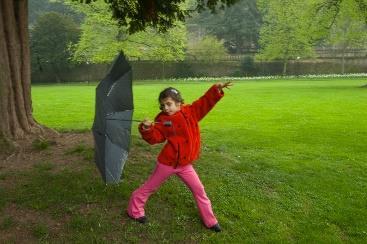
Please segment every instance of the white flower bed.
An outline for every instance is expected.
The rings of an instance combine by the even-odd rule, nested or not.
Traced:
[[[269,76],[247,77],[203,77],[181,78],[177,78],[171,79],[169,80],[178,81],[201,81],[222,80],[259,80],[280,79],[284,79],[305,78],[311,78],[309,79],[316,78],[356,78],[360,77],[364,78],[367,77],[367,73],[351,73],[349,74],[327,74],[307,75],[303,75],[295,76],[297,75],[283,76]]]

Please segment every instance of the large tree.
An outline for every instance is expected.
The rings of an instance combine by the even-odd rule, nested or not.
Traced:
[[[92,3],[87,5],[83,5],[70,1],[68,2],[74,10],[83,14],[84,19],[81,25],[81,37],[78,43],[73,47],[74,51],[74,61],[82,63],[103,63],[110,62],[119,50],[123,50],[126,57],[144,60],[160,60],[165,61],[180,60],[184,60],[184,50],[187,42],[186,33],[186,28],[182,23],[178,23],[173,27],[164,33],[158,33],[153,27],[149,27],[144,31],[138,32],[133,34],[129,34],[126,27],[118,26],[117,21],[111,18],[111,11],[109,11],[107,4],[102,1]]]
[[[0,0],[0,112],[1,116],[0,125],[0,144],[6,142],[13,142],[16,138],[21,138],[30,133],[40,133],[42,128],[34,119],[32,115],[30,65],[29,37],[28,28],[28,0]],[[190,10],[183,10],[180,6],[185,0],[162,1],[158,0],[105,0],[109,5],[115,19],[117,19],[121,26],[126,26],[130,33],[142,31],[148,26],[156,28],[162,32],[174,26],[176,21],[184,21]],[[232,4],[237,0],[197,0],[197,5],[195,10],[201,11],[207,7],[214,12],[218,3],[221,7]],[[83,3],[89,3],[93,0],[79,0]]]
[[[363,49],[367,47],[367,25],[360,17],[358,13],[356,3],[353,1],[349,2],[343,2],[340,6],[340,13],[335,20],[331,28],[329,37],[328,42],[334,47],[338,49],[341,55],[342,59],[341,72],[344,73],[345,71],[345,57],[348,50],[358,48]]]
[[[310,21],[306,9],[310,8],[310,4],[302,0],[285,0],[281,1],[275,0],[267,0],[263,1],[259,1],[260,8],[263,13],[263,19],[264,23],[260,32],[260,52],[257,56],[258,59],[271,60],[280,60],[283,64],[283,75],[285,75],[287,71],[287,64],[289,60],[299,57],[305,57],[312,56],[313,52],[312,37],[310,33]]]
[[[257,58],[263,58],[268,60],[277,59],[282,60],[283,64],[283,74],[286,73],[288,60],[301,57],[312,55],[312,45],[327,38],[332,28],[337,24],[338,17],[343,18],[343,7],[348,6],[356,6],[353,11],[353,21],[361,20],[367,23],[367,0],[311,0],[307,1],[297,0],[286,0],[282,1],[274,0],[257,0],[264,17],[264,23],[261,29],[260,36],[260,41],[261,51]]]
[[[325,19],[328,20],[323,22],[327,24],[325,26],[323,23],[319,23],[323,25],[319,27],[325,27],[329,30],[334,23],[341,11],[343,3],[344,4],[349,4],[353,2],[356,6],[357,6],[355,10],[356,10],[355,14],[367,24],[367,0],[314,0],[315,2],[315,8],[316,12],[319,16],[320,17],[325,20]]]
[[[9,0],[2,0],[0,3],[0,90],[0,112],[1,116],[0,125],[0,137],[2,141],[10,139],[22,137],[26,133],[37,131],[40,127],[35,121],[32,116],[32,112],[30,86],[30,54],[28,42],[28,11],[27,0],[21,0],[17,1]]]

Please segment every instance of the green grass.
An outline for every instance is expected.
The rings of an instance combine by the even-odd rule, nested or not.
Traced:
[[[93,161],[94,159],[94,148],[89,147],[87,146],[83,143],[82,143],[78,145],[74,148],[69,149],[71,150],[66,151],[66,154],[79,155],[81,155],[82,156],[84,160]]]
[[[177,242],[273,242],[332,243],[349,242],[362,243],[367,241],[367,109],[367,89],[359,87],[367,83],[367,79],[297,79],[293,80],[253,81],[237,82],[210,114],[201,123],[203,146],[201,158],[195,166],[205,186],[224,232],[217,234],[203,228],[189,190],[176,178],[171,179],[152,196],[146,207],[149,224],[141,225],[127,220],[123,213],[131,192],[147,178],[154,166],[154,157],[146,161],[145,152],[155,156],[160,147],[147,145],[139,138],[136,123],[133,128],[132,147],[134,151],[126,165],[123,182],[115,186],[104,186],[90,161],[90,150],[83,145],[67,153],[85,154],[85,161],[72,163],[83,166],[83,170],[74,171],[67,169],[54,173],[49,162],[36,166],[30,171],[17,173],[17,186],[9,192],[0,191],[0,207],[12,202],[23,208],[41,212],[50,216],[56,221],[66,219],[61,235],[53,235],[46,226],[39,226],[31,230],[34,236],[48,242]],[[89,130],[92,124],[94,111],[94,85],[87,86],[77,85],[67,86],[32,86],[34,114],[38,122],[62,131],[74,130],[81,131]],[[211,82],[177,82],[173,84],[166,82],[134,83],[135,119],[153,118],[158,111],[157,96],[164,87],[173,86],[181,90],[186,102],[190,103],[206,91]],[[4,220],[2,226],[11,226]]]

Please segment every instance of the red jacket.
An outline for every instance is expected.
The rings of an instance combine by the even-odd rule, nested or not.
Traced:
[[[155,124],[147,130],[142,128],[142,124],[139,125],[139,130],[142,136],[142,138],[150,144],[155,144],[167,141],[157,158],[158,162],[168,165],[176,167],[179,165],[186,165],[191,163],[198,158],[200,150],[200,133],[198,123],[214,106],[224,95],[214,84],[204,95],[190,105],[185,105],[181,106],[181,110],[172,115],[168,115],[162,112],[157,115],[155,119]]]

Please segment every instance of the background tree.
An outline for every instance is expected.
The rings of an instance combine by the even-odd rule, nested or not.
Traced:
[[[287,64],[289,60],[299,57],[308,57],[313,55],[312,33],[310,33],[310,23],[307,12],[310,6],[307,2],[299,0],[286,0],[282,1],[274,0],[270,0],[266,1],[259,1],[259,7],[263,14],[263,25],[260,31],[260,52],[257,56],[258,59],[267,60],[281,60],[283,64],[283,75],[285,75],[287,71]]]
[[[60,71],[70,65],[71,54],[69,46],[78,41],[80,33],[78,26],[70,17],[59,14],[55,12],[50,12],[44,14],[38,18],[34,26],[31,30],[31,52],[33,65],[40,69],[47,66],[51,67],[57,81],[61,82],[61,76]]]
[[[196,43],[189,45],[187,52],[188,57],[193,59],[199,61],[206,63],[213,63],[217,62],[225,56],[227,55],[227,53],[222,41],[218,40],[216,37],[207,35],[209,36],[206,36],[200,41]]]
[[[365,0],[319,0],[314,2],[314,7],[315,11],[318,16],[317,17],[324,20],[322,24],[320,27],[324,27],[328,29],[330,29],[333,24],[337,18],[340,12],[342,4],[345,3],[351,3],[353,2],[356,6],[355,10],[356,10],[355,14],[357,14],[359,18],[365,22],[367,25],[367,1]],[[323,25],[325,23],[327,25]]]
[[[341,72],[344,73],[345,71],[345,56],[348,49],[359,48],[367,48],[367,25],[360,17],[358,13],[358,7],[355,1],[345,1],[341,3],[339,15],[337,16],[331,28],[329,37],[328,42],[334,47],[336,47],[342,56],[342,63]]]
[[[73,19],[74,21],[79,23],[82,19],[83,16],[74,12],[68,5],[65,5],[63,1],[53,0],[29,0],[28,4],[29,6],[29,16],[28,20],[29,22],[29,26],[33,26],[39,17],[43,15],[48,12],[55,12],[69,17]]]
[[[25,134],[36,133],[40,133],[42,128],[34,119],[32,115],[32,111],[30,77],[30,60],[28,22],[28,0],[0,0],[0,113],[3,117],[0,121],[0,144],[6,144],[13,142],[15,138],[22,138]],[[107,0],[114,17],[118,21],[121,26],[126,26],[129,32],[132,33],[143,30],[147,27],[154,27],[162,31],[167,30],[173,26],[176,21],[185,21],[185,16],[189,14],[189,10],[182,10],[180,6],[185,0],[166,1],[154,0],[129,0],[125,1],[113,0]],[[217,3],[222,6],[233,4],[237,0],[213,0],[209,1],[201,0],[197,0],[196,10],[201,11],[206,8],[216,10]],[[81,0],[81,2],[91,2],[91,0]],[[1,148],[6,148],[2,145]]]
[[[144,32],[129,34],[126,27],[119,26],[117,21],[111,18],[111,14],[107,5],[102,0],[88,5],[82,5],[69,2],[73,9],[81,13],[85,16],[84,20],[81,26],[81,40],[73,47],[74,51],[74,60],[83,63],[103,63],[110,62],[119,50],[124,50],[125,55],[131,58],[150,60],[160,60],[167,61],[184,59],[184,49],[186,46],[186,28],[182,23],[178,23],[173,27],[164,33],[159,33],[149,26]]]
[[[200,40],[201,36],[206,34],[215,35],[220,39],[224,40],[224,44],[230,53],[242,53],[251,50],[256,49],[258,45],[259,32],[261,24],[261,16],[257,8],[256,0],[242,0],[230,7],[222,10],[218,10],[214,15],[207,11],[195,15],[187,21],[188,30],[194,34],[192,35],[199,35]]]

